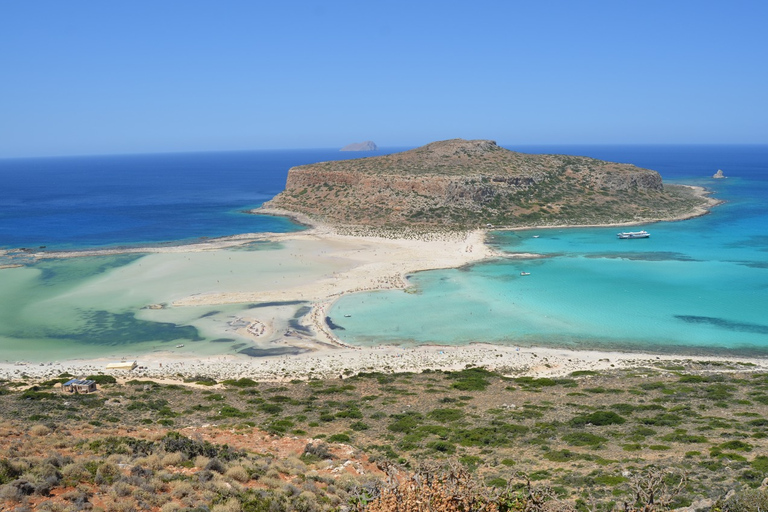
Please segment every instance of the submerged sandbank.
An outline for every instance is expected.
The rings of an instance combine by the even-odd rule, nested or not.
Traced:
[[[417,371],[422,368],[457,369],[468,364],[511,368],[515,371],[569,371],[595,366],[607,353],[538,349],[515,349],[508,346],[420,347],[412,349],[393,347],[364,349],[348,347],[336,337],[326,321],[331,305],[344,294],[374,290],[407,288],[406,275],[417,271],[455,268],[495,258],[536,258],[537,254],[499,254],[485,243],[486,231],[409,234],[410,238],[341,235],[330,227],[316,224],[305,232],[241,235],[183,245],[107,249],[88,251],[34,253],[30,256],[38,260],[122,254],[150,254],[137,262],[106,273],[67,293],[67,299],[80,304],[96,301],[115,310],[131,305],[139,310],[137,317],[151,321],[170,321],[203,329],[209,337],[231,335],[254,346],[253,355],[281,353],[285,356],[249,358],[242,354],[216,352],[208,345],[189,343],[183,352],[195,354],[169,353],[161,345],[126,345],[114,353],[106,346],[105,354],[135,357],[149,369],[144,374],[159,377],[202,372],[224,379],[240,375],[262,379],[299,378],[311,375],[331,376],[349,371]],[[16,365],[8,361],[0,370],[10,376],[42,371],[49,376],[63,368],[80,368],[83,373],[103,371],[106,360],[79,359],[75,356],[60,364],[47,360],[40,365]],[[231,250],[258,242],[279,242],[281,247],[273,250],[242,253],[232,262]],[[249,309],[229,313],[231,320],[210,316],[206,311],[240,305]],[[634,364],[651,358],[633,353],[609,357]],[[286,304],[306,304],[310,312],[294,319]],[[548,362],[548,370],[538,370],[538,358],[545,352],[558,363]],[[294,216],[295,220],[309,225],[310,219]],[[51,354],[49,359],[62,359],[61,354]],[[706,191],[698,186],[697,193],[706,196]],[[690,217],[702,214],[696,210]]]

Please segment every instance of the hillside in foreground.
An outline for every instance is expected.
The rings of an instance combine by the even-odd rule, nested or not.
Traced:
[[[312,219],[336,226],[407,227],[426,229],[469,229],[491,225],[498,227],[607,224],[660,220],[691,216],[693,212],[707,205],[706,199],[698,196],[688,187],[665,185],[657,172],[627,164],[614,163],[578,156],[525,154],[504,149],[492,141],[456,139],[436,142],[405,152],[361,159],[324,162],[290,168],[285,190],[263,206],[263,211],[282,210],[305,215]]]
[[[96,394],[65,396],[55,390],[60,378],[29,387],[31,382],[0,382],[0,510],[209,511],[294,511],[541,510],[667,510],[697,504],[697,509],[748,512],[768,504],[765,480],[768,476],[768,375],[739,364],[680,361],[650,367],[599,372],[583,370],[561,378],[507,377],[478,367],[453,372],[365,373],[338,379],[260,383],[247,379],[220,382],[202,376],[185,385],[133,380],[119,385],[109,376],[100,376],[101,387]],[[432,508],[418,505],[428,495]]]

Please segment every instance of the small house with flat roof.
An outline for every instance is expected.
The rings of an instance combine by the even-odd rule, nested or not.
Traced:
[[[96,391],[97,387],[95,381],[91,380],[72,379],[62,384],[62,393],[79,394],[87,394]]]

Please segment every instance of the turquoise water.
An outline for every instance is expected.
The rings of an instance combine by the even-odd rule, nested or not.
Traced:
[[[343,297],[329,312],[339,337],[354,345],[425,343],[460,344],[475,342],[646,350],[768,353],[768,146],[658,147],[611,147],[512,148],[532,152],[559,152],[632,163],[661,171],[664,180],[703,185],[728,202],[696,220],[638,226],[653,233],[649,240],[616,240],[617,228],[565,229],[491,233],[488,241],[502,251],[540,253],[544,259],[500,259],[460,269],[424,272],[409,277],[413,285],[408,291],[362,293]],[[345,264],[332,259],[312,263],[301,255],[324,252],[321,247],[266,242],[224,251],[176,254],[123,255],[43,261],[19,268],[0,269],[0,360],[48,361],[62,358],[131,356],[176,349],[189,354],[247,353],[254,356],[281,353],[269,340],[253,341],[235,330],[239,318],[273,321],[277,328],[296,328],[297,319],[306,311],[306,303],[243,304],[146,309],[149,304],[168,303],[197,293],[275,290],[330,276]],[[0,175],[14,178],[0,202],[0,248],[43,245],[60,248],[172,241],[250,231],[278,231],[299,229],[288,221],[263,219],[237,212],[276,194],[289,166],[332,153],[325,152],[237,155],[96,159],[83,168],[77,159],[64,163],[48,162],[36,172],[39,161],[4,161]],[[132,176],[131,186],[95,181],[101,166],[117,165],[119,181]],[[214,187],[220,178],[205,171],[233,166],[223,176],[245,180]],[[165,166],[161,180],[148,184],[144,181],[160,163]],[[57,180],[76,168],[75,182],[61,186]],[[717,181],[707,177],[721,167],[729,178]],[[0,259],[0,263],[29,262],[17,256]],[[260,170],[249,176],[249,164]],[[201,211],[195,202],[207,198]]]
[[[717,197],[728,201],[708,215],[685,221],[649,224],[628,229],[651,231],[650,239],[618,240],[614,234],[628,228],[580,228],[491,233],[488,241],[502,251],[541,254],[541,259],[500,259],[457,270],[427,271],[410,276],[411,290],[354,294],[341,298],[331,310],[331,321],[340,327],[335,332],[343,341],[359,345],[487,342],[520,345],[537,345],[653,351],[768,354],[768,148],[721,148],[717,151],[706,148],[712,166],[702,170],[701,155],[688,148],[693,164],[686,165],[681,153],[670,159],[669,148],[643,155],[646,161],[635,163],[660,170],[665,178],[709,187]],[[710,175],[722,167],[729,179],[701,178],[704,173]],[[597,151],[588,156],[606,158]]]

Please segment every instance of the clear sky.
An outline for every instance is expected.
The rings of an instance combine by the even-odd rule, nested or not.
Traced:
[[[338,147],[369,139],[381,146],[413,146],[448,138],[491,138],[503,144],[724,143],[768,143],[768,1],[651,0],[635,1],[544,0],[450,1],[133,0],[120,2],[73,0],[0,1],[0,157],[180,151]]]

